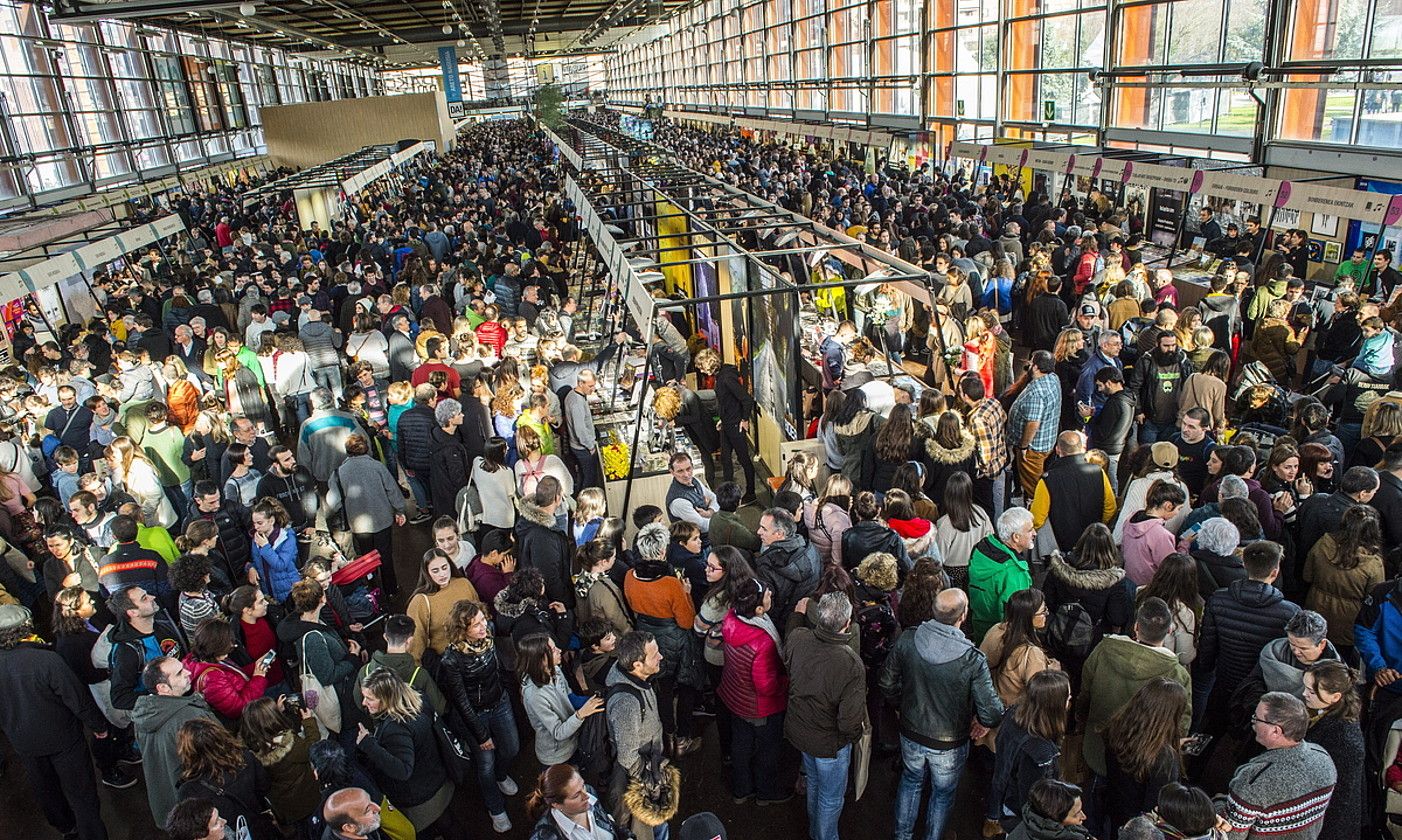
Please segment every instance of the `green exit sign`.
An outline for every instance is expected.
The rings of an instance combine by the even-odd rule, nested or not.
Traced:
[[[1055,100],[1044,100],[1043,107],[1043,122],[1055,122],[1057,111]]]

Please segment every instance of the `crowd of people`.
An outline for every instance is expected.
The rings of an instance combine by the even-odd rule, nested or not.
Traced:
[[[575,269],[585,248],[545,137],[523,121],[471,127],[451,153],[423,156],[354,197],[329,229],[298,224],[290,195],[242,204],[243,183],[171,196],[187,226],[179,241],[94,281],[102,315],[49,336],[21,321],[12,342],[19,364],[0,375],[0,722],[46,820],[68,838],[107,838],[97,787],[145,786],[151,817],[173,840],[464,837],[464,808],[485,811],[495,831],[539,838],[717,838],[722,821],[679,799],[684,773],[723,776],[726,820],[803,797],[809,838],[837,840],[844,806],[863,794],[873,760],[897,765],[893,837],[940,840],[967,772],[992,780],[978,800],[985,838],[1359,837],[1385,824],[1383,792],[1402,786],[1391,726],[1402,714],[1402,393],[1394,393],[1393,312],[1398,277],[1385,256],[1307,298],[1295,235],[1269,240],[1251,223],[1199,305],[1179,307],[1172,272],[1144,269],[1132,216],[1105,195],[1022,195],[1010,179],[976,185],[928,168],[870,174],[850,159],[739,135],[660,124],[656,140],[684,163],[869,241],[931,271],[929,303],[883,289],[900,316],[880,323],[834,318],[820,347],[823,384],[806,431],[822,449],[792,456],[770,490],[756,484],[746,368],[699,344],[684,314],[659,318],[650,406],[697,446],[671,453],[665,503],[608,508],[591,409],[603,363],[641,340],[634,327],[607,334],[589,359]],[[393,562],[416,529],[432,544],[401,583]],[[512,776],[529,749],[542,771],[528,782]]]

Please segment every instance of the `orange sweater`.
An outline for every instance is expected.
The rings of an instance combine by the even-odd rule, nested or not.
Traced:
[[[631,569],[625,576],[624,592],[629,605],[636,613],[657,618],[672,618],[680,628],[691,628],[695,618],[693,602],[678,578],[669,576],[648,582],[640,581]]]

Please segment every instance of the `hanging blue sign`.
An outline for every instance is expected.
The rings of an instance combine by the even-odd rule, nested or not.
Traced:
[[[444,88],[447,102],[454,103],[462,101],[462,93],[457,54],[455,46],[450,45],[438,48],[438,53],[444,81]]]

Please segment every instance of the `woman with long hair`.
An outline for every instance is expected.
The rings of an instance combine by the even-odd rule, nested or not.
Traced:
[[[112,621],[100,594],[101,588],[98,563],[89,545],[85,542],[76,528],[67,525],[57,524],[48,526],[44,533],[44,545],[46,557],[41,559],[46,590],[51,597],[56,597],[62,589],[77,586],[87,592],[98,605],[99,615],[104,626]]]
[[[899,404],[892,408],[888,417],[876,433],[873,443],[873,462],[871,482],[860,486],[873,491],[879,498],[890,488],[895,469],[911,460],[926,461],[923,443],[923,435],[919,435],[909,405]]]
[[[1344,512],[1339,528],[1324,535],[1309,552],[1302,569],[1303,580],[1310,586],[1304,606],[1323,615],[1328,623],[1328,637],[1345,660],[1356,665],[1360,660],[1355,646],[1354,623],[1366,596],[1387,577],[1382,558],[1383,551],[1381,526],[1377,511],[1369,505],[1353,505]]]
[[[309,757],[310,747],[321,738],[313,712],[301,706],[289,708],[286,699],[262,697],[254,700],[245,707],[239,723],[240,739],[263,767],[270,781],[269,803],[278,822],[286,827],[298,826],[303,837],[314,837],[312,819],[320,813],[321,798],[316,776]]]
[[[445,651],[449,643],[449,618],[454,605],[463,600],[479,601],[479,593],[447,553],[435,547],[425,552],[421,560],[419,579],[406,608],[406,614],[416,622],[414,634],[408,651],[419,661],[431,667]]]
[[[508,441],[507,464],[514,465],[518,456],[516,444],[516,427],[522,393],[519,385],[502,386],[500,383],[491,401],[492,422],[495,435]]]
[[[157,470],[130,437],[120,436],[105,448],[105,456],[115,483],[132,496],[141,508],[144,522],[169,529],[178,519],[176,512],[164,491]]]
[[[479,788],[497,831],[504,831],[503,824],[509,827],[504,796],[515,795],[518,787],[509,775],[510,765],[519,750],[519,739],[510,700],[502,678],[503,672],[484,606],[473,600],[461,600],[452,606],[448,621],[448,645],[438,667],[438,683],[448,701],[450,724],[470,742]],[[399,801],[388,789],[392,799]]]
[[[965,371],[976,373],[984,384],[986,393],[994,393],[994,375],[996,363],[996,340],[981,317],[973,314],[964,320],[965,339],[962,348],[960,367]]]
[[[1341,661],[1325,660],[1309,666],[1304,675],[1304,701],[1312,719],[1305,740],[1324,748],[1333,760],[1337,773],[1335,788],[1324,817],[1324,827],[1319,837],[1361,837],[1364,818],[1364,791],[1365,744],[1359,721],[1362,703],[1358,690],[1359,674]],[[1386,780],[1390,787],[1394,782],[1394,772],[1389,768]]]
[[[768,613],[774,594],[761,580],[753,578],[731,583],[731,610],[723,620],[722,633],[725,662],[717,695],[733,716],[732,765],[732,795],[738,803],[757,798],[761,804],[787,801],[793,794],[781,792],[778,781],[778,763],[783,715],[787,705],[788,679],[784,672],[778,630]]]
[[[1006,707],[1019,703],[1029,681],[1035,674],[1048,670],[1059,670],[1060,665],[1046,650],[1044,638],[1049,615],[1043,593],[1034,588],[1014,593],[1004,605],[1004,620],[990,628],[980,645],[994,678],[994,685]]]
[[[1131,627],[1134,613],[1133,586],[1126,577],[1118,546],[1108,527],[1101,523],[1092,523],[1081,535],[1072,551],[1065,555],[1054,553],[1049,562],[1048,573],[1042,583],[1048,609],[1053,616],[1066,604],[1079,604],[1088,614],[1093,624],[1095,644],[1106,634],[1123,632]],[[1073,686],[1078,686],[1083,658],[1064,656],[1063,667],[1072,677]]]
[[[583,778],[574,766],[564,763],[557,763],[546,767],[539,775],[536,788],[526,800],[526,815],[534,824],[530,840],[568,840],[579,837],[614,837],[618,835],[614,820],[605,804],[587,788]],[[562,826],[568,826],[568,835]]]
[[[1377,400],[1365,413],[1361,431],[1362,439],[1348,454],[1346,466],[1376,466],[1381,462],[1387,449],[1402,437],[1402,404],[1388,400]]]
[[[1072,698],[1070,680],[1064,672],[1054,669],[1044,669],[1032,675],[1017,703],[1010,708],[997,728],[994,774],[987,802],[984,836],[995,836],[1019,824],[1031,787],[1041,779],[1057,778],[1061,744],[1066,733],[1068,714]]]
[[[1084,423],[1078,412],[1075,391],[1081,370],[1087,359],[1085,334],[1074,325],[1061,331],[1056,339],[1053,352],[1056,373],[1061,385],[1062,405],[1060,429],[1079,429]]]
[[[839,409],[831,421],[838,451],[841,456],[840,470],[857,489],[872,488],[876,463],[873,442],[883,424],[882,418],[867,408],[867,396],[859,387],[845,392]],[[902,447],[893,445],[887,448],[891,451],[897,451]]]
[[[113,706],[111,700],[110,672],[93,664],[93,649],[100,637],[97,620],[98,605],[92,596],[79,586],[70,586],[61,590],[54,599],[52,622],[54,649],[89,690],[97,704],[113,727],[110,737],[92,740],[93,753],[104,781],[113,787],[125,787],[135,780],[116,764],[132,746],[129,732],[130,714]]]
[[[844,454],[838,443],[833,419],[841,413],[846,393],[839,388],[834,388],[824,397],[823,410],[817,421],[816,436],[823,444],[824,456],[828,469],[835,472],[841,471],[844,463]]]
[[[818,472],[818,459],[810,453],[800,451],[793,454],[786,465],[783,480],[777,492],[790,491],[797,493],[806,507],[812,504],[817,498],[816,480]]]
[[[370,364],[373,376],[378,380],[387,380],[390,374],[388,354],[389,349],[388,340],[380,329],[375,316],[363,309],[357,309],[352,319],[353,329],[345,342],[345,353],[354,362],[364,361]]]
[[[908,556],[913,560],[929,557],[937,562],[941,562],[935,537],[934,525],[930,520],[916,516],[911,498],[905,491],[892,488],[885,495],[882,514],[888,526],[903,539]]]
[[[262,429],[274,429],[275,423],[263,387],[254,371],[242,363],[235,353],[226,350],[219,353],[216,360],[223,375],[223,393],[226,408],[232,416],[246,416]]]
[[[1148,584],[1139,589],[1136,596],[1138,604],[1151,597],[1158,597],[1168,605],[1173,615],[1173,621],[1163,646],[1174,653],[1186,669],[1195,660],[1197,639],[1204,602],[1200,594],[1197,562],[1188,554],[1175,552],[1166,556]]]
[[[1189,693],[1180,683],[1160,676],[1144,684],[1125,705],[1112,715],[1105,727],[1107,786],[1105,799],[1107,816],[1111,825],[1122,826],[1131,818],[1154,809],[1162,786],[1179,780],[1182,775],[1181,741],[1187,735],[1182,726],[1190,707]]]
[[[975,546],[984,538],[994,533],[993,524],[987,513],[973,501],[973,483],[968,472],[958,472],[949,476],[942,498],[942,514],[935,524],[935,540],[952,586],[967,591],[969,559]]]
[[[965,428],[964,421],[959,413],[951,410],[940,413],[934,423],[934,433],[924,441],[927,468],[924,484],[925,492],[933,499],[944,499],[946,485],[957,474],[973,475],[975,471],[975,441],[972,434]]]
[[[560,480],[563,498],[569,499],[574,495],[573,479],[564,463],[559,456],[543,454],[539,435],[532,427],[524,425],[517,428],[515,438],[519,456],[513,468],[517,483],[516,491],[519,497],[526,498],[533,494],[540,479],[548,474]]]
[[[901,591],[897,616],[901,627],[905,629],[910,629],[934,617],[935,607],[935,600],[939,593],[948,587],[949,583],[940,564],[929,558],[923,558],[914,564],[907,574]]]
[[[579,547],[575,555],[576,566],[579,570],[574,579],[577,618],[579,623],[595,618],[600,618],[608,622],[615,632],[620,636],[632,630],[632,618],[625,596],[609,574],[616,561],[618,551],[609,541],[593,540]]]
[[[357,751],[383,793],[402,811],[417,831],[428,835],[437,823],[441,833],[454,836],[452,830],[439,822],[451,801],[456,788],[443,764],[434,730],[431,709],[426,708],[421,695],[390,669],[374,669],[367,675],[362,685],[360,701],[370,718],[370,726],[359,722],[356,733]],[[493,826],[497,832],[510,831],[510,823],[503,810],[493,814]]]
[[[820,563],[834,562],[842,563],[842,536],[851,525],[850,509],[852,501],[852,484],[846,476],[839,472],[830,475],[820,497],[812,504],[804,506],[803,521],[813,547],[817,550]]]
[[[508,443],[504,438],[494,436],[486,440],[482,455],[473,460],[469,481],[477,490],[482,506],[482,512],[478,519],[478,527],[474,535],[476,544],[481,545],[486,534],[493,530],[509,530],[514,527],[517,515],[518,493],[516,475],[507,463]]]
[[[267,678],[269,667],[261,658],[240,664],[247,654],[237,648],[237,641],[232,626],[221,618],[211,618],[200,624],[191,641],[190,650],[183,662],[190,674],[192,691],[201,695],[222,718],[229,721],[237,721],[250,703],[264,694],[269,684]]]
[[[584,721],[591,716],[604,710],[603,697],[590,695],[577,710],[571,701],[570,688],[562,669],[563,653],[547,634],[535,634],[521,639],[517,646],[516,674],[521,686],[522,704],[535,735],[534,747],[536,758],[543,766],[567,761],[578,766],[581,760],[578,754],[578,732]]]
[[[254,755],[243,746],[233,734],[218,722],[207,718],[197,718],[181,724],[176,739],[176,752],[181,765],[177,791],[178,800],[198,797],[210,800],[230,825],[247,824],[252,840],[271,840],[281,836],[264,814],[264,801],[271,791],[270,779]]]

